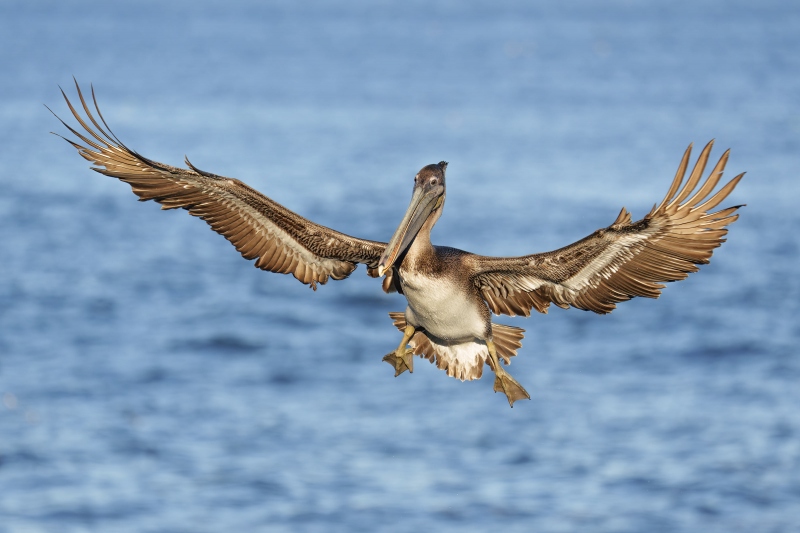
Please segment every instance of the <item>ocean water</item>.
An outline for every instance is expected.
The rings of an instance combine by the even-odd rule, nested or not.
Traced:
[[[5,0],[0,6],[0,443],[0,532],[109,532],[478,532],[800,532],[800,280],[800,184],[800,6],[791,2],[575,2],[538,6],[523,2],[130,2],[106,3]],[[405,309],[402,297],[384,294],[364,270],[312,292],[292,278],[256,270],[199,220],[136,201],[126,185],[92,172],[68,144],[47,132],[66,132],[41,104],[68,118],[58,85],[74,96],[73,75],[85,86],[93,82],[105,118],[123,142],[150,158],[178,165],[186,153],[198,167],[242,179],[290,208],[322,224],[365,238],[387,240],[409,202],[413,175],[426,163],[449,160],[447,204],[433,241],[489,255],[518,255],[562,247],[612,222],[623,204],[639,217],[663,197],[686,145],[717,139],[712,159],[731,147],[728,175],[749,172],[726,205],[747,204],[710,264],[684,282],[669,285],[659,300],[633,300],[606,317],[574,310],[496,321],[526,328],[525,344],[509,369],[533,396],[510,409],[487,378],[463,384],[424,362],[398,379],[381,359],[400,339],[386,313]]]

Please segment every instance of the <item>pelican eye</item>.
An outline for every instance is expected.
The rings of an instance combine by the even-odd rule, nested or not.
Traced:
[[[431,178],[429,182],[431,186],[432,185],[437,185],[438,183],[438,178],[434,177],[432,178]]]

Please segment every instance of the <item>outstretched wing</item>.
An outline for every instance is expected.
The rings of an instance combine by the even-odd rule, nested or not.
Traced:
[[[387,244],[352,237],[312,222],[289,210],[240,181],[199,170],[186,160],[189,169],[181,169],[147,159],[124,145],[110,130],[100,112],[92,89],[95,110],[103,126],[94,118],[76,81],[79,98],[90,124],[78,113],[62,90],[65,99],[72,113],[86,132],[80,133],[58,118],[85,146],[65,138],[86,159],[95,165],[92,170],[127,182],[141,201],[153,200],[161,204],[163,209],[183,208],[193,215],[201,218],[233,244],[246,260],[256,259],[255,266],[268,271],[293,275],[299,280],[315,289],[317,283],[324,284],[331,278],[338,280],[348,277],[360,263],[367,264],[369,275],[377,277],[377,265]]]
[[[699,269],[697,265],[708,263],[713,251],[725,240],[726,226],[738,219],[737,206],[710,213],[737,185],[744,174],[738,175],[712,196],[711,192],[719,182],[730,153],[725,152],[705,182],[695,191],[701,179],[714,141],[703,149],[686,183],[682,186],[691,153],[691,146],[686,150],[674,180],[664,200],[638,222],[631,222],[630,213],[623,208],[614,223],[569,246],[550,252],[513,258],[475,257],[475,272],[473,279],[492,311],[498,314],[529,316],[532,308],[545,314],[551,302],[562,308],[574,307],[599,313],[610,313],[618,303],[639,296],[658,298],[664,282],[681,280]]]

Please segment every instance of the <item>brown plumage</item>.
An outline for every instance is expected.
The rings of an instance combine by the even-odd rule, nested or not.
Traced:
[[[63,123],[83,144],[66,139],[100,173],[127,182],[141,201],[154,200],[165,209],[183,208],[229,240],[246,259],[254,260],[257,268],[291,275],[314,288],[330,279],[346,279],[361,262],[372,277],[383,275],[383,291],[401,293],[409,302],[405,313],[389,313],[396,327],[405,333],[399,347],[383,358],[395,367],[396,375],[413,368],[413,355],[423,356],[455,378],[466,380],[480,378],[485,363],[497,374],[493,390],[505,392],[510,404],[529,395],[499,363],[509,364],[521,345],[523,329],[491,323],[491,313],[529,316],[532,310],[546,313],[551,303],[606,314],[619,303],[637,296],[657,298],[665,282],[681,280],[709,261],[714,249],[724,242],[728,226],[738,218],[736,206],[714,211],[739,183],[742,173],[712,194],[719,182],[730,153],[726,151],[704,182],[703,175],[714,141],[705,147],[685,182],[692,145],[686,151],[667,195],[642,219],[634,223],[624,207],[612,224],[567,247],[549,252],[511,258],[487,257],[431,244],[429,233],[444,210],[446,162],[426,166],[416,175],[412,201],[400,225],[388,243],[355,238],[309,221],[239,181],[203,171],[186,160],[187,170],[155,162],[126,147],[109,129],[91,92],[97,120],[76,83],[85,120],[61,91],[84,134]]]

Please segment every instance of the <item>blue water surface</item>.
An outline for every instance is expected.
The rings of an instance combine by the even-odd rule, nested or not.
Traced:
[[[796,2],[578,1],[537,5],[527,2],[252,2],[240,1],[108,2],[3,0],[0,11],[0,532],[517,532],[800,532],[800,280],[800,175],[800,6]],[[402,296],[385,294],[362,270],[313,292],[292,278],[255,270],[222,238],[188,215],[136,202],[127,185],[91,172],[70,146],[48,132],[66,133],[42,104],[67,117],[57,85],[71,93],[72,76],[95,87],[105,118],[123,142],[152,159],[178,165],[186,153],[199,168],[242,179],[290,208],[322,224],[365,238],[387,240],[408,204],[414,173],[426,163],[449,160],[447,204],[433,241],[490,255],[518,255],[562,247],[613,221],[623,204],[639,217],[663,197],[686,145],[716,139],[714,159],[730,146],[729,176],[749,171],[727,204],[748,204],[712,263],[686,281],[668,286],[660,300],[633,300],[606,317],[573,310],[497,321],[527,328],[525,344],[509,369],[533,396],[510,409],[488,379],[463,384],[424,362],[398,379],[381,359],[400,339],[386,312],[405,309]]]

